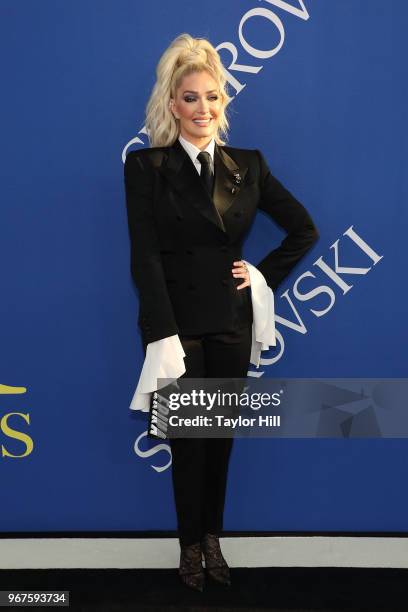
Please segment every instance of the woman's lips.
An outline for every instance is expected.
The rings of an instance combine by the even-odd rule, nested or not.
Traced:
[[[206,119],[208,120],[193,120],[193,122],[197,125],[201,127],[204,127],[209,125],[211,121],[211,119]]]

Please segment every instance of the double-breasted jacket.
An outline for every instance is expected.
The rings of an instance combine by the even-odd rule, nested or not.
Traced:
[[[258,209],[265,211],[287,234],[280,244],[276,246],[256,265],[273,291],[317,240],[318,231],[308,211],[271,173],[263,154],[259,151],[214,144],[214,190],[211,198],[190,158],[178,139],[170,146],[145,148],[128,152],[124,167],[125,189],[130,241],[131,273],[139,293],[139,314],[138,321],[145,344],[176,334],[200,334],[232,331],[248,323],[252,314],[250,287],[238,290],[244,279],[232,277],[233,262],[241,259],[243,242],[251,226]]]

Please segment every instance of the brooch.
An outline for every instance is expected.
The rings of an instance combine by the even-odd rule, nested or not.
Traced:
[[[240,184],[242,179],[238,171],[233,173],[234,179],[235,184],[239,185]]]

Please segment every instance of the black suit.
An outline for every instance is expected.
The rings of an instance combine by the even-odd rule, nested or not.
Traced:
[[[315,242],[318,232],[308,212],[270,172],[260,151],[215,145],[214,156],[215,179],[213,199],[215,208],[189,156],[177,138],[173,146],[148,148],[129,152],[124,167],[127,207],[131,246],[131,272],[139,292],[139,324],[146,344],[174,334],[196,334],[232,331],[241,327],[248,319],[250,308],[250,288],[235,290],[244,279],[232,277],[233,261],[241,260],[243,240],[253,221],[258,208],[266,212],[289,233],[279,247],[273,250],[256,266],[273,291]]]
[[[246,376],[250,357],[253,318],[250,288],[235,289],[244,279],[232,277],[233,262],[241,259],[242,243],[259,207],[266,212],[289,233],[279,247],[272,250],[257,266],[273,291],[318,238],[318,233],[308,212],[271,174],[261,152],[215,145],[214,154],[215,175],[213,197],[208,194],[200,177],[189,156],[177,138],[171,147],[158,147],[129,152],[125,165],[125,187],[131,245],[131,272],[139,292],[139,319],[145,352],[148,343],[176,334],[180,337],[185,353],[186,376],[193,378],[242,378]],[[220,533],[222,529],[228,465],[233,438],[171,438],[172,470],[180,543],[186,545],[196,542],[207,532]]]

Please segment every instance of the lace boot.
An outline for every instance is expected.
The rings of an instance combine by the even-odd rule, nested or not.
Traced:
[[[205,577],[202,565],[202,556],[200,542],[191,545],[181,546],[180,557],[179,574],[182,582],[191,588],[202,592],[204,587]]]
[[[228,586],[231,584],[231,580],[229,567],[221,552],[218,535],[206,533],[201,540],[201,548],[205,561],[205,568],[207,573],[212,579],[221,584]]]

